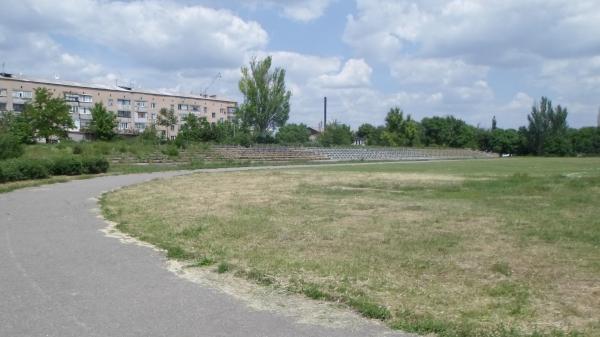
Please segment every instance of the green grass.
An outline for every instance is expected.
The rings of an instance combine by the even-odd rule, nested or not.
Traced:
[[[215,272],[229,272],[262,285],[281,287],[314,299],[341,302],[368,317],[380,319],[395,328],[422,334],[434,333],[442,337],[468,336],[553,336],[600,335],[600,295],[596,282],[600,277],[600,164],[597,158],[513,158],[507,159],[313,167],[267,171],[198,174],[161,181],[154,181],[107,194],[101,202],[107,218],[122,224],[119,229],[171,251],[176,247],[185,254],[173,254],[201,268],[204,257],[219,262]]]

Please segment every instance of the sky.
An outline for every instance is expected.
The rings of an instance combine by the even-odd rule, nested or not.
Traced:
[[[356,127],[363,123],[382,125],[388,109],[397,105],[417,119],[437,115],[454,115],[472,124],[488,128],[494,115],[500,128],[525,126],[532,105],[544,95],[568,109],[570,126],[596,126],[600,102],[600,0],[423,0],[419,1],[397,0],[216,0],[120,1],[98,0],[3,0],[0,28],[0,59],[5,71],[31,78],[68,80],[101,84],[129,83],[136,87],[178,93],[202,93],[221,74],[207,92],[242,101],[243,97],[238,89],[241,68],[253,58],[272,56],[274,65],[286,69],[286,84],[292,92],[290,122],[301,122],[316,128],[322,119],[322,97],[328,96],[328,121],[335,120]]]

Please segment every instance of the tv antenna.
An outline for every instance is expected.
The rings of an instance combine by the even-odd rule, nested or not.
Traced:
[[[204,88],[202,95],[205,97],[207,96],[208,89],[214,85],[216,81],[222,77],[221,73],[219,72],[214,76],[212,80],[208,86]]]

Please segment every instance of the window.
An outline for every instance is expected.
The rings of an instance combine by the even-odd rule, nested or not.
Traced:
[[[192,108],[192,110],[197,112],[198,110],[199,112],[199,107],[197,105],[193,105]]]
[[[138,112],[137,114],[137,118],[146,118],[146,115],[148,115],[144,112]]]
[[[180,110],[187,111],[188,109],[188,105],[184,104],[179,104],[178,106],[178,110]]]
[[[113,106],[113,99],[111,98],[112,99],[108,99],[108,104],[106,105],[110,106]]]
[[[92,103],[92,96],[90,95],[82,95],[81,97],[81,101],[85,103]]]
[[[120,110],[117,112],[117,116],[123,118],[131,118],[131,111],[128,111]]]
[[[170,135],[171,140],[175,140],[176,137],[172,135],[171,137]]]
[[[80,120],[80,124],[79,129],[84,130],[89,128],[90,124],[91,121],[89,120]]]
[[[0,103],[0,111],[6,111],[7,109],[7,104],[5,103]]]
[[[237,108],[234,107],[228,107],[227,109],[228,113],[235,113],[235,109]]]
[[[170,128],[171,131],[174,131],[175,130],[175,126],[173,125],[171,125]]]
[[[151,103],[151,107],[152,109],[156,108],[156,103]]]
[[[78,111],[80,115],[81,114],[91,114],[91,109],[88,107],[79,107]]]
[[[78,102],[79,100],[79,95],[66,93],[65,92],[64,97],[65,101],[70,102]]]
[[[216,118],[216,113],[213,112],[212,114],[212,118]]]
[[[32,99],[32,92],[30,91],[13,91],[12,96],[13,98]]]
[[[136,101],[136,106],[140,108],[144,108],[146,103],[145,101]]]
[[[118,99],[117,102],[119,105],[124,106],[129,106],[130,104],[130,100],[126,99]]]
[[[220,122],[224,122],[224,118],[222,116],[220,119]]]
[[[70,106],[70,113],[76,113],[80,110],[78,110],[78,106]]]
[[[146,123],[135,123],[135,128],[139,130],[144,130],[146,126]]]
[[[119,127],[117,127],[121,130],[125,130],[128,129],[129,123],[125,122],[121,122],[120,124],[119,122]]]
[[[203,109],[204,113],[207,113],[207,107],[204,107],[204,111]]]
[[[154,120],[156,119],[156,113],[152,113],[151,115],[151,119]]]
[[[7,89],[0,89],[0,97],[6,97],[7,95]]]
[[[226,110],[225,108],[220,108],[220,112],[221,114],[225,114]]]
[[[13,103],[13,111],[17,112],[21,112],[24,111],[25,104],[21,104]]]

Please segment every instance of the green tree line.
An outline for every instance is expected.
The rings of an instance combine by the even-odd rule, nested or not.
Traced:
[[[234,120],[212,123],[205,118],[194,115],[178,116],[173,110],[161,109],[156,124],[148,126],[140,137],[157,142],[168,142],[171,138],[171,128],[179,124],[179,130],[174,141],[177,146],[185,146],[191,142],[206,142],[248,145],[255,143],[276,143],[290,145],[301,145],[344,146],[356,143],[374,146],[450,147],[479,149],[486,151],[524,155],[553,155],[564,156],[582,154],[600,154],[600,128],[590,127],[578,129],[570,128],[567,122],[568,112],[566,107],[554,106],[548,98],[542,97],[539,103],[533,106],[528,116],[528,125],[515,129],[502,129],[497,126],[497,119],[493,117],[491,130],[473,126],[454,116],[432,116],[418,121],[398,107],[392,107],[386,115],[384,125],[361,124],[355,132],[347,125],[336,121],[327,125],[316,140],[311,140],[308,127],[303,124],[288,124],[291,93],[285,86],[285,69],[272,66],[271,56],[261,60],[253,59],[248,67],[242,67],[239,88],[244,98],[238,109]],[[75,127],[69,113],[69,107],[63,99],[55,97],[45,88],[35,90],[34,99],[21,114],[5,113],[0,117],[0,158],[16,157],[21,151],[19,145],[32,143],[41,138],[47,142],[67,137],[68,130]],[[117,137],[117,118],[114,112],[109,111],[100,103],[96,103],[92,110],[92,120],[86,131],[98,140],[109,141]],[[164,132],[158,132],[156,126],[164,128]]]

